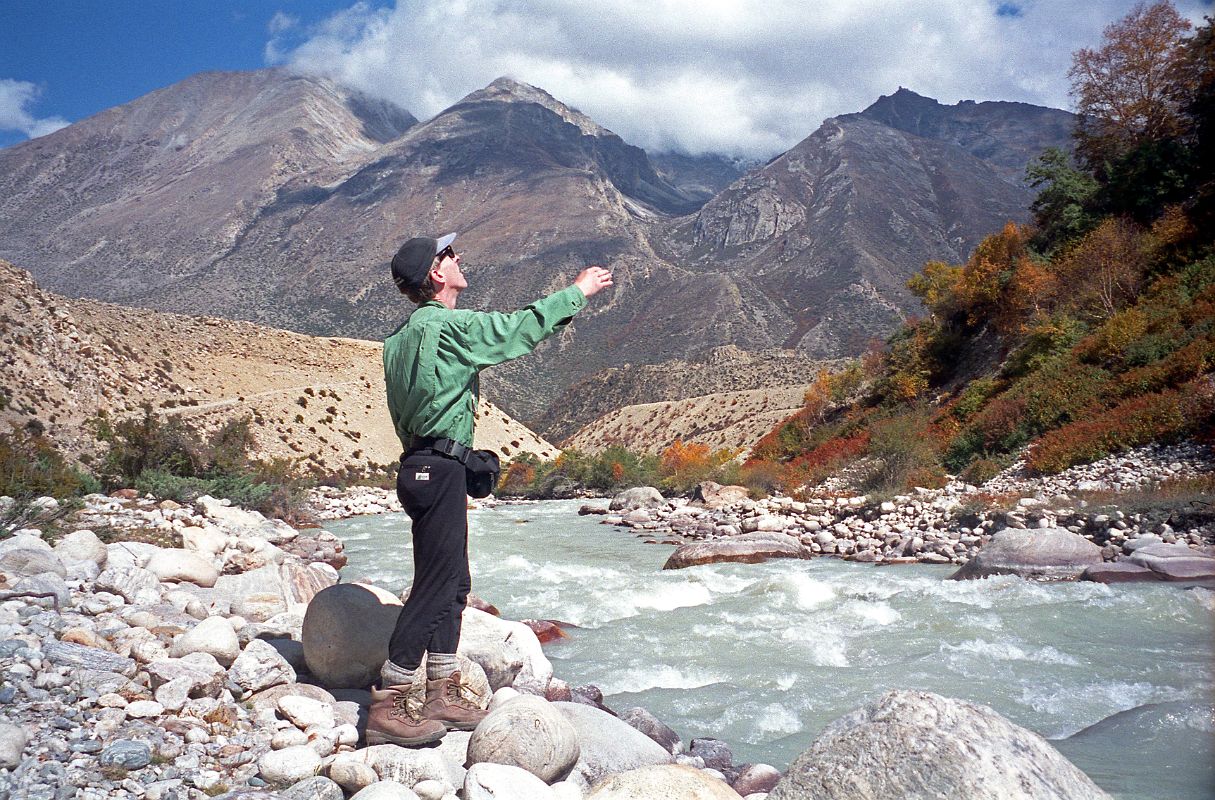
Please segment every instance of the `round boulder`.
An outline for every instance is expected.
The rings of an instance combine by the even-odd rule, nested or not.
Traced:
[[[741,796],[726,783],[699,770],[688,766],[670,764],[643,767],[612,775],[597,785],[587,796],[587,800],[632,800],[639,797],[648,800],[740,800]]]
[[[59,557],[48,547],[18,547],[9,549],[0,553],[0,572],[12,577],[30,577],[46,573],[53,573],[60,578],[66,577],[67,571]]]
[[[322,685],[332,688],[363,688],[378,680],[380,668],[388,656],[388,643],[401,609],[401,603],[389,593],[377,588],[358,584],[338,584],[318,591],[309,603],[303,620],[302,641],[305,661],[309,671]]]
[[[610,502],[609,509],[613,511],[630,511],[640,508],[659,508],[665,505],[665,500],[658,489],[651,487],[634,487],[617,494]]]
[[[875,800],[898,797],[956,797],[971,800],[1029,800],[1037,798],[1068,798],[1072,800],[1109,800],[1109,796],[1043,738],[1006,720],[990,708],[925,692],[894,690],[828,725],[810,748],[797,757],[769,795],[769,800],[799,800],[808,796],[821,800]]]
[[[185,582],[208,588],[213,587],[220,573],[209,560],[190,550],[174,548],[161,548],[151,556],[144,568],[153,573],[161,582]]]
[[[0,721],[0,769],[15,769],[21,764],[22,754],[28,742],[28,735],[24,727]]]
[[[1010,529],[999,530],[978,553],[951,576],[954,581],[1009,574],[1039,580],[1077,580],[1089,566],[1103,563],[1101,548],[1079,535],[1062,528],[1026,529]]]
[[[548,784],[566,777],[580,756],[577,733],[570,722],[546,700],[536,696],[522,695],[502,704],[490,713],[475,729],[468,745],[468,764],[489,763],[510,765],[522,768]]]

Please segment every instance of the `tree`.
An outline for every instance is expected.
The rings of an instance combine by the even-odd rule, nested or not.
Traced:
[[[1071,241],[1089,231],[1098,221],[1091,209],[1100,186],[1093,177],[1075,166],[1067,153],[1057,148],[1049,148],[1027,166],[1026,175],[1028,183],[1039,192],[1030,207],[1037,228],[1031,238],[1031,246],[1042,254],[1051,255]]]
[[[1188,120],[1176,89],[1176,80],[1184,55],[1184,39],[1191,27],[1168,0],[1160,0],[1149,6],[1139,3],[1125,18],[1105,28],[1102,46],[1096,49],[1083,48],[1074,53],[1072,66],[1068,74],[1072,82],[1071,92],[1080,118],[1077,129],[1078,151],[1092,169],[1100,169],[1102,164],[1115,161],[1141,145],[1181,137],[1188,127]]]

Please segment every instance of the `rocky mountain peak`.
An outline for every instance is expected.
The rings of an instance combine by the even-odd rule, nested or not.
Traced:
[[[593,136],[612,135],[609,131],[581,112],[559,101],[546,91],[508,76],[501,76],[487,86],[464,97],[456,107],[467,104],[485,102],[520,103],[532,103],[543,107],[558,115],[563,120],[578,127],[583,134]]]

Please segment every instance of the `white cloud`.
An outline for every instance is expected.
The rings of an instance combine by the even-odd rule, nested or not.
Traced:
[[[0,130],[17,130],[32,138],[48,134],[67,126],[69,122],[59,117],[36,118],[29,110],[40,93],[39,87],[30,82],[0,78]]]
[[[1083,0],[1076,2],[973,0],[819,0],[638,0],[399,0],[395,8],[375,8],[361,1],[290,42],[276,33],[266,47],[268,60],[333,77],[369,93],[395,101],[425,119],[503,74],[541,87],[636,144],[649,148],[768,156],[784,150],[811,133],[828,116],[857,111],[902,85],[943,102],[996,99],[1068,107],[1066,72],[1074,49],[1098,43],[1103,27],[1128,13],[1135,0]],[[1197,22],[1209,7],[1203,0],[1177,0],[1180,10]]]

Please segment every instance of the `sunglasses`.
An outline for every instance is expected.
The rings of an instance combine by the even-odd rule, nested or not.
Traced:
[[[436,257],[440,263],[447,258],[456,258],[457,254],[451,246],[448,246],[438,253]]]

